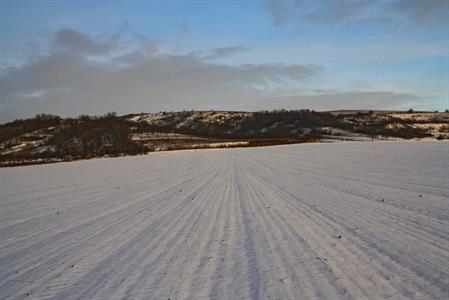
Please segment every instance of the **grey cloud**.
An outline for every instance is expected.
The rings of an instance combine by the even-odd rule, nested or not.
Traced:
[[[200,55],[177,55],[160,53],[139,48],[126,54],[114,55],[108,54],[107,60],[93,60],[89,58],[93,51],[65,51],[51,52],[47,55],[34,58],[22,66],[5,69],[0,76],[0,122],[8,121],[15,118],[32,116],[38,113],[51,113],[63,115],[100,114],[114,110],[121,114],[144,111],[151,112],[165,110],[200,109],[258,110],[283,107],[292,108],[334,109],[339,108],[388,108],[392,105],[407,104],[411,101],[422,101],[417,96],[387,92],[337,92],[311,87],[324,72],[320,66],[314,65],[280,64],[253,64],[231,65],[213,63]],[[244,49],[237,47],[213,49],[217,55],[229,55]]]
[[[359,20],[365,17],[373,7],[370,2],[332,1],[321,3],[318,5],[318,9],[303,13],[303,19],[311,22],[332,24],[341,23],[351,22]],[[300,4],[297,4],[299,10],[303,9]]]
[[[248,51],[250,49],[240,46],[229,46],[227,47],[223,47],[211,49],[207,51],[195,51],[190,53],[189,56],[191,56],[199,60],[210,60],[222,58],[226,57],[231,56],[237,53]]]
[[[71,51],[83,53],[97,54],[108,53],[117,46],[114,40],[97,41],[82,33],[72,29],[64,28],[56,32],[52,45],[53,49],[57,51]]]
[[[119,50],[131,45],[137,45],[140,51],[149,52],[155,52],[158,50],[159,40],[148,37],[144,34],[136,30],[126,21],[124,21],[117,31],[110,35],[106,35],[100,38],[93,38],[83,33],[73,29],[65,28],[59,30],[55,32],[53,41],[51,43],[51,49],[53,53],[62,52],[72,52],[82,54],[87,54],[104,55],[113,53],[115,50]]]
[[[306,108],[318,110],[360,109],[404,109],[421,106],[425,103],[425,99],[415,95],[404,93],[398,93],[387,91],[356,91],[336,92],[329,93],[325,91],[310,95],[302,95],[271,98],[266,98],[261,102],[267,105],[270,103],[279,103],[279,107],[283,107],[289,109]]]
[[[141,51],[152,52],[157,52],[160,41],[157,39],[149,37],[144,34],[137,31],[133,29],[130,29],[130,33],[135,40],[136,38],[138,46]]]
[[[389,5],[385,7],[385,13],[391,13],[405,16],[408,20],[417,22],[420,24],[448,24],[449,20],[449,1],[445,0],[430,0],[426,1],[422,0],[397,0],[399,1],[394,1]]]
[[[310,65],[262,64],[249,64],[234,66],[207,62],[203,59],[190,55],[175,55],[144,51],[140,49],[118,56],[108,56],[107,60],[94,61],[88,58],[93,50],[87,51],[85,46],[82,51],[64,51],[52,52],[45,56],[41,56],[21,66],[7,69],[0,77],[0,120],[33,115],[42,112],[66,115],[75,115],[83,113],[102,113],[113,110],[120,113],[198,108],[206,109],[224,107],[231,109],[243,101],[254,103],[259,96],[250,87],[254,86],[261,87],[273,82],[282,85],[287,82],[299,83],[319,76],[323,72],[319,66]],[[243,50],[237,47],[214,49],[217,54],[224,55]],[[76,44],[88,45],[85,41]]]
[[[235,74],[237,78],[239,77],[244,77],[247,81],[251,81],[251,79],[256,78],[259,80],[264,79],[277,81],[285,79],[303,80],[316,77],[322,73],[323,71],[321,67],[314,65],[297,65],[275,64],[261,64],[257,65],[251,64],[245,64],[234,68],[239,74]]]
[[[266,0],[264,7],[268,13],[272,16],[273,20],[276,25],[283,26],[293,22],[300,22],[326,24],[344,23],[360,19],[374,7],[373,2],[365,1],[315,1],[301,0],[297,1],[293,0]]]
[[[229,56],[240,52],[248,51],[248,49],[244,47],[238,46],[232,46],[228,47],[225,47],[212,49],[208,55],[203,58],[208,59],[212,59],[216,58]]]
[[[295,4],[288,1],[274,0],[268,0],[264,3],[264,7],[271,15],[275,24],[281,26],[285,25],[286,24],[290,21],[292,9],[292,4]]]
[[[180,27],[176,39],[176,43],[174,48],[174,52],[177,53],[178,53],[182,52],[184,43],[189,39],[192,32],[192,30],[188,22],[183,22]]]

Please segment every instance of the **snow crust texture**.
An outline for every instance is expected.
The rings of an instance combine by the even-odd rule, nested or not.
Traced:
[[[358,143],[309,144],[255,148],[157,153],[146,156],[91,160],[57,164],[0,169],[0,299],[386,299],[447,299],[449,291],[449,187],[448,163],[449,142],[375,142]]]

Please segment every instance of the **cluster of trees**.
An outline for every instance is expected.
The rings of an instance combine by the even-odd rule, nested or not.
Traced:
[[[47,114],[37,114],[34,118],[26,119],[17,119],[12,122],[0,125],[0,143],[4,142],[11,139],[26,133],[32,132],[41,129],[59,125],[63,120],[58,116]]]
[[[372,137],[373,139],[379,136],[393,137],[407,139],[429,137],[433,135],[426,129],[413,127],[409,125],[402,125],[402,127],[392,128],[387,127],[386,124],[378,123],[372,123],[370,124],[365,124],[355,129],[354,131],[360,133],[368,135]]]
[[[373,111],[351,115],[336,115],[325,112],[316,112],[312,110],[288,110],[281,109],[269,111],[260,111],[247,116],[237,115],[229,118],[224,122],[219,123],[206,121],[202,118],[192,119],[190,123],[184,123],[179,127],[179,123],[194,113],[188,111],[172,114],[168,114],[161,125],[139,124],[136,129],[141,132],[150,131],[173,132],[210,138],[239,139],[294,139],[298,140],[309,139],[319,139],[321,132],[315,129],[323,127],[330,127],[357,132],[375,137],[380,136],[388,136],[402,138],[418,138],[431,136],[427,130],[411,126],[408,120],[402,119],[388,119],[377,118]],[[403,125],[397,128],[389,128],[389,123],[398,123]],[[304,128],[313,129],[304,135]]]
[[[144,125],[138,130],[150,130],[164,132],[175,132],[184,134],[200,136],[212,138],[239,139],[297,139],[302,138],[303,133],[302,129],[323,126],[331,126],[339,128],[349,129],[350,126],[337,117],[329,113],[318,112],[307,110],[274,110],[257,112],[247,116],[243,116],[238,114],[227,118],[226,122],[208,122],[202,118],[192,119],[190,123],[185,123],[181,126],[178,126],[179,122],[194,113],[187,111],[167,116],[162,125]]]
[[[132,125],[129,121],[122,119],[116,117],[115,113],[109,113],[101,117],[81,116],[77,119],[71,121],[70,124],[66,124],[56,132],[54,136],[49,140],[49,144],[54,145],[56,150],[55,155],[59,157],[93,157],[106,155],[135,154],[141,153],[145,151],[142,146],[132,141],[130,137],[131,129]]]
[[[63,119],[58,116],[43,114],[37,115],[33,118],[25,120],[17,120],[0,126],[0,142],[10,141],[15,138],[19,139],[19,142],[26,140],[22,135],[26,133],[31,133],[40,129],[50,137],[44,139],[42,144],[44,150],[35,151],[31,149],[26,148],[22,151],[1,155],[0,160],[10,160],[43,159],[60,158],[64,159],[97,157],[106,155],[115,156],[123,154],[137,154],[145,152],[146,148],[131,140],[131,131],[134,124],[124,119],[120,118],[114,113],[108,113],[103,116],[92,116],[82,115],[77,118],[71,118]],[[31,135],[30,138],[38,138]],[[50,131],[47,129],[54,128]]]

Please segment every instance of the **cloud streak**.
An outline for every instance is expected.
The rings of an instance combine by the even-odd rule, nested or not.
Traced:
[[[224,47],[211,49],[208,54],[202,57],[204,59],[208,59],[206,60],[213,59],[227,57],[238,53],[247,51],[250,50],[246,48],[241,46],[230,46],[228,47]]]
[[[325,90],[323,94],[319,92],[315,94],[307,95],[288,96],[281,99],[284,105],[284,107],[292,109],[296,108],[297,103],[301,103],[305,107],[317,109],[333,110],[346,109],[404,109],[405,105],[412,107],[416,107],[417,104],[423,103],[423,99],[418,96],[406,93],[401,93],[386,91],[358,91],[326,92]],[[325,103],[325,108],[321,105]]]
[[[315,1],[301,0],[266,0],[263,6],[266,12],[270,14],[274,23],[279,26],[285,26],[293,23],[299,25],[311,24],[332,25],[362,23],[370,23],[383,26],[403,24],[408,25],[422,26],[433,25],[448,25],[449,15],[449,2],[437,0],[422,1],[404,0],[368,1],[333,1],[319,0]]]
[[[81,53],[94,54],[103,54],[108,53],[117,47],[116,41],[112,38],[108,40],[102,41],[97,41],[82,33],[68,28],[63,28],[55,33],[54,39],[52,45],[53,50],[58,52],[63,51],[72,51]]]

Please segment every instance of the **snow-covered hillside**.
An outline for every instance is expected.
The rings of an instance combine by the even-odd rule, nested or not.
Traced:
[[[155,153],[145,156],[90,160],[47,165],[0,169],[0,299],[6,299],[293,299],[446,299],[449,291],[449,187],[448,164],[449,142],[385,142],[353,143],[307,144],[271,147]]]
[[[247,147],[314,142],[391,140],[430,139],[444,140],[449,138],[449,113],[429,112],[412,113],[408,112],[368,111],[353,111],[319,112],[307,110],[290,110],[282,110],[251,112],[225,111],[186,111],[132,114],[119,117],[113,112],[100,116],[90,116],[82,115],[76,118],[62,118],[54,115],[40,114],[33,118],[15,121],[0,125],[0,167],[18,166],[111,156],[133,155],[159,151],[208,148]]]

